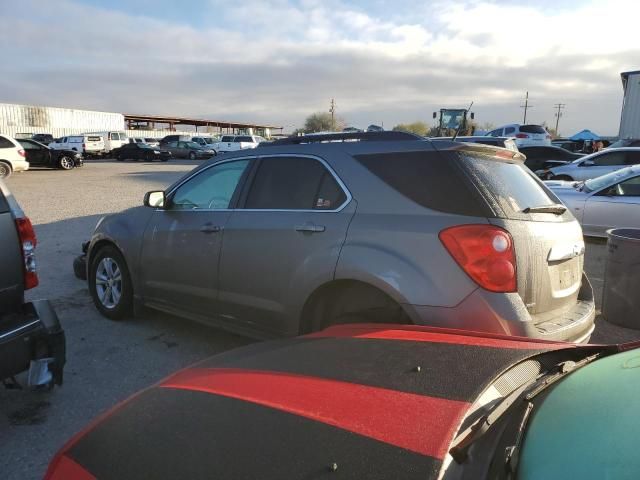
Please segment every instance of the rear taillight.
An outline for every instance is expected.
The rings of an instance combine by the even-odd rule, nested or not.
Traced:
[[[25,157],[26,159],[26,155],[25,150],[21,149],[20,150],[19,148],[18,153],[21,157]]]
[[[517,135],[516,133],[516,138],[529,138],[529,135],[522,133],[518,133]]]
[[[39,282],[36,270],[36,264],[34,251],[37,244],[36,235],[30,220],[25,217],[16,219],[16,224],[21,244],[24,262],[24,289],[30,289],[36,287]]]
[[[516,292],[517,286],[515,249],[511,235],[501,228],[489,225],[461,225],[446,229],[440,232],[439,237],[444,246],[464,271],[478,284],[484,289],[494,292]]]

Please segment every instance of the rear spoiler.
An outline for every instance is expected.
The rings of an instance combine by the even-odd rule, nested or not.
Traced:
[[[522,152],[517,152],[504,148],[485,144],[465,143],[459,143],[447,149],[449,150],[462,151],[471,153],[475,153],[488,156],[496,157],[507,160],[515,160],[523,163],[526,159],[526,157]]]

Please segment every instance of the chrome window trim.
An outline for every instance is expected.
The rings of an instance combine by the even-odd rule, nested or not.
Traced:
[[[310,213],[336,213],[340,212],[349,205],[353,198],[349,190],[344,183],[329,164],[323,159],[314,155],[293,153],[289,154],[281,153],[283,154],[257,155],[238,157],[219,161],[191,175],[178,185],[166,194],[167,198],[192,178],[209,169],[224,163],[243,160],[258,160],[264,158],[293,157],[309,158],[317,161],[321,163],[333,177],[342,190],[346,197],[345,201],[338,207],[331,210],[309,209],[248,209],[242,208],[228,209],[204,209],[174,210],[182,212],[227,212],[231,211],[254,212],[287,212]],[[170,211],[172,210],[154,209],[157,211]]]

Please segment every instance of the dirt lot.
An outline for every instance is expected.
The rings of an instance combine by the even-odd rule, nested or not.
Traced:
[[[6,182],[35,225],[39,241],[37,253],[41,286],[29,294],[31,298],[48,298],[53,301],[67,333],[68,357],[65,386],[48,393],[0,389],[0,476],[4,479],[40,479],[51,456],[68,438],[98,414],[134,392],[159,380],[172,372],[207,356],[251,342],[251,340],[188,322],[168,315],[152,314],[145,318],[122,322],[110,322],[99,316],[91,303],[85,284],[73,277],[72,260],[79,253],[81,242],[87,239],[101,215],[139,205],[146,191],[164,187],[195,166],[199,162],[179,161],[164,163],[121,163],[109,161],[89,161],[85,167],[72,171],[35,170],[13,176]],[[596,291],[599,307],[603,280],[605,243],[591,240],[587,245],[586,268]],[[599,342],[620,342],[640,338],[640,332],[619,328],[599,319],[593,340]]]

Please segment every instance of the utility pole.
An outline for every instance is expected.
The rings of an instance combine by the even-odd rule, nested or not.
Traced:
[[[559,124],[559,120],[562,115],[562,114],[561,110],[565,108],[566,104],[559,103],[554,105],[554,108],[558,109],[557,110],[555,114],[556,118],[556,125],[555,130],[557,135],[559,136],[558,126]]]
[[[336,106],[334,98],[332,98],[330,103],[330,107],[329,111],[331,114],[332,129],[335,130],[335,112]]]
[[[523,124],[527,124],[526,123],[527,112],[528,108],[533,108],[533,106],[528,104],[528,92],[527,90],[525,100],[525,104],[520,106],[522,108],[524,108],[524,117]]]

